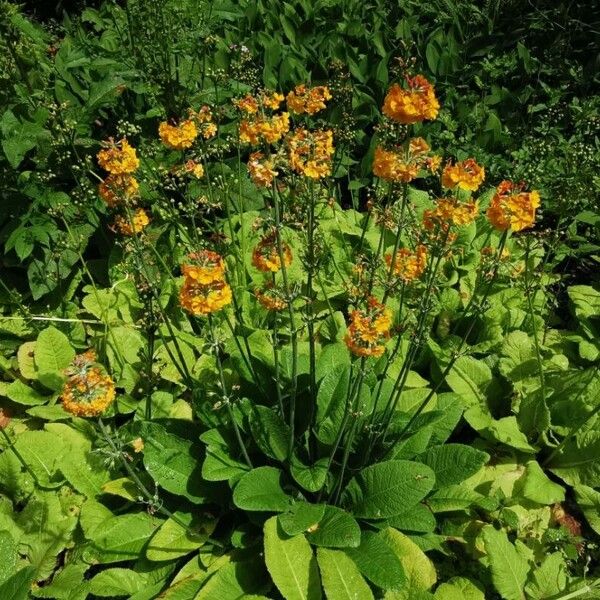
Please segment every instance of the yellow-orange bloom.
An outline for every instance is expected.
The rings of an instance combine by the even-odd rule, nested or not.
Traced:
[[[303,128],[298,128],[288,139],[288,155],[291,168],[296,172],[312,179],[319,179],[331,175],[331,160],[334,153],[333,138],[333,132],[330,130],[323,130],[309,131]]]
[[[191,263],[182,264],[181,269],[185,278],[196,282],[205,285],[218,281],[224,280],[226,268],[223,258],[216,252],[209,250],[202,250],[198,252],[189,254],[188,257]]]
[[[245,97],[237,100],[234,100],[233,103],[239,110],[248,114],[255,114],[258,112],[259,106],[258,102],[252,95],[248,94]]]
[[[176,125],[171,125],[166,122],[161,122],[159,126],[159,136],[164,145],[169,149],[178,150],[183,150],[191,147],[198,135],[198,130],[193,119],[187,119]]]
[[[274,92],[265,91],[261,93],[260,97],[263,107],[267,108],[271,110],[277,110],[280,106],[284,99],[284,95],[280,93]]]
[[[404,89],[398,84],[394,84],[390,87],[384,100],[383,113],[389,118],[402,124],[412,124],[426,120],[432,120],[437,117],[440,106],[435,94],[433,86],[421,75],[417,75],[411,78],[407,78],[408,89]]]
[[[393,274],[401,280],[405,282],[409,282],[418,278],[422,275],[425,270],[427,263],[427,248],[423,245],[419,245],[414,253],[405,247],[398,250],[393,261],[392,254],[386,254],[385,259],[388,267],[392,268],[392,261],[393,263]]]
[[[184,168],[185,172],[192,175],[197,178],[202,178],[204,175],[204,169],[202,164],[193,160],[189,160],[185,163]]]
[[[242,143],[247,143],[253,145],[257,145],[262,142],[270,144],[278,142],[289,130],[289,113],[285,112],[278,115],[275,115],[269,118],[260,116],[250,120],[245,119],[240,122],[239,138]]]
[[[536,210],[541,203],[538,191],[524,192],[524,184],[518,184],[508,181],[502,181],[497,188],[496,192],[490,203],[487,212],[487,216],[491,224],[497,229],[519,231],[532,227],[535,222]]]
[[[287,306],[287,303],[284,299],[281,294],[274,290],[272,285],[266,285],[263,290],[257,289],[255,291],[255,295],[258,301],[266,310],[276,312],[284,310]]]
[[[373,172],[376,176],[389,181],[411,182],[418,174],[419,166],[416,162],[405,162],[401,156],[395,152],[386,150],[379,146],[375,150],[373,165]]]
[[[279,253],[278,246],[274,233],[264,237],[256,246],[252,254],[252,264],[259,270],[263,272],[277,272],[281,269],[282,263]],[[282,242],[282,253],[284,266],[287,267],[291,264],[293,256],[288,243]]]
[[[429,209],[424,212],[423,221],[424,227],[429,230],[438,229],[445,232],[452,226],[459,226],[471,224],[479,213],[479,205],[478,201],[461,202],[455,199],[442,198],[438,200],[434,209]]]
[[[128,174],[120,175],[109,174],[106,179],[99,184],[98,189],[99,195],[109,207],[113,207],[136,196],[139,190],[139,185],[137,181],[133,176]]]
[[[193,279],[186,277],[182,286],[179,297],[182,308],[191,314],[196,316],[207,315],[220,310],[231,303],[232,299],[232,292],[230,286],[224,281],[214,281],[206,285],[200,283]]]
[[[129,216],[124,216],[118,215],[115,219],[115,225],[121,234],[129,236],[139,233],[151,222],[146,212],[142,208],[138,208],[133,215],[132,219],[130,221]]]
[[[247,167],[252,180],[258,187],[267,187],[272,184],[274,177],[278,175],[278,173],[273,167],[273,161],[269,160],[260,160],[264,158],[263,152],[255,152],[250,155]]]
[[[483,182],[485,175],[484,167],[477,164],[474,159],[468,159],[453,165],[447,165],[444,169],[442,175],[442,184],[444,188],[452,189],[458,186],[461,190],[476,191]]]
[[[350,324],[344,341],[353,354],[364,357],[369,356],[379,357],[384,353],[385,349],[384,343],[389,334],[392,321],[391,311],[373,297],[369,297],[367,311],[355,310],[350,313]]]
[[[288,110],[297,114],[307,114],[312,115],[326,108],[326,101],[330,100],[332,96],[327,86],[319,86],[308,88],[304,85],[297,85],[294,90],[289,92],[286,99]]]
[[[113,175],[123,175],[133,173],[139,166],[139,160],[137,156],[135,148],[129,145],[126,139],[123,139],[118,142],[114,142],[112,138],[106,143],[107,147],[97,153],[97,157],[100,167]]]
[[[64,410],[76,416],[83,417],[93,417],[102,414],[113,403],[115,396],[115,389],[114,382],[103,370],[100,366],[94,364],[95,356],[94,352],[87,352],[81,355],[76,356],[67,372],[68,378],[63,387],[61,394],[61,400]]]

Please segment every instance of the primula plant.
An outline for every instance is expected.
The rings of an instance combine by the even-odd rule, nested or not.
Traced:
[[[7,399],[0,416],[0,598],[77,600],[111,598],[186,600],[219,599],[556,600],[597,597],[600,490],[598,414],[600,292],[589,284],[562,288],[549,264],[556,256],[555,238],[538,227],[546,198],[526,181],[491,178],[479,155],[443,148],[441,129],[450,121],[439,89],[408,60],[399,61],[374,117],[353,130],[355,99],[342,79],[305,81],[284,90],[267,89],[260,83],[206,71],[201,52],[189,62],[165,48],[158,58],[138,52],[134,62],[152,67],[156,96],[165,100],[134,123],[99,122],[103,134],[60,158],[76,183],[72,203],[65,182],[44,201],[56,230],[46,233],[57,267],[49,297],[40,292],[28,305],[10,281],[0,276],[3,298],[0,326],[0,394]],[[152,18],[140,2],[126,4],[127,26]],[[185,86],[200,63],[202,90],[188,94]],[[561,317],[548,299],[552,290],[571,313]],[[73,278],[61,278],[61,259],[79,268]],[[41,215],[32,215],[36,235],[45,236]],[[103,13],[89,12],[101,29]],[[16,225],[6,243],[17,244]],[[164,59],[169,76],[159,74]]]

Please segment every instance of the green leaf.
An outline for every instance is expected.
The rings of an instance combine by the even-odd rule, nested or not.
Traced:
[[[531,574],[530,579],[525,588],[528,600],[544,600],[555,596],[559,594],[565,589],[567,582],[567,568],[564,557],[561,552],[555,552],[545,557],[540,567],[536,568]]]
[[[249,417],[249,422],[252,434],[259,448],[269,457],[283,462],[287,459],[289,447],[288,441],[290,434],[289,427],[283,421],[273,410],[261,405],[257,405],[252,408]]]
[[[325,505],[319,504],[312,504],[302,501],[297,501],[285,512],[279,515],[279,523],[282,529],[287,535],[292,536],[302,533],[317,526],[325,514]]]
[[[217,429],[212,429],[205,432],[200,436],[200,440],[206,444],[206,456],[202,465],[202,477],[208,481],[224,481],[236,478],[248,472],[249,468],[246,463],[234,457],[234,445],[238,442],[231,436],[225,437],[227,434]]]
[[[587,521],[590,526],[596,533],[600,534],[600,493],[587,485],[576,485],[574,489],[575,493],[575,497],[578,505],[584,514]]]
[[[463,403],[467,405],[486,404],[485,390],[492,380],[492,374],[490,368],[484,363],[469,356],[460,356],[455,362],[446,377],[446,381],[451,389],[462,397]],[[446,365],[444,359],[440,365],[443,369]]]
[[[431,468],[435,474],[435,487],[439,488],[460,483],[475,474],[489,459],[489,455],[472,447],[460,444],[449,443],[431,448],[417,459]]]
[[[0,583],[6,581],[14,572],[17,560],[17,546],[10,532],[5,530],[0,530]]]
[[[261,560],[231,562],[221,567],[207,582],[196,596],[186,597],[185,600],[237,600],[259,598],[251,595],[259,592],[265,587],[266,577]],[[177,596],[166,596],[175,600],[184,600]]]
[[[486,525],[482,530],[483,540],[490,566],[493,582],[496,589],[505,600],[525,600],[524,589],[529,571],[529,565],[526,559],[518,552],[513,544],[509,541],[506,533],[495,529],[492,525]]]
[[[266,566],[275,584],[284,598],[288,600],[321,600],[321,588],[316,560],[310,545],[303,535],[299,535],[292,537],[287,536],[278,525],[277,517],[272,517],[264,523],[264,545]]]
[[[325,595],[328,600],[372,600],[374,596],[361,574],[355,563],[342,551],[323,548],[317,548],[317,559],[320,570]]]
[[[435,483],[435,474],[428,466],[414,462],[399,460],[392,460],[369,466],[364,469],[350,481],[343,495],[343,502],[345,506],[351,506],[353,515],[363,518],[380,519],[390,517],[405,511],[419,502],[431,491]]]
[[[317,460],[314,464],[309,466],[304,464],[294,453],[291,460],[291,473],[297,483],[310,492],[317,492],[322,488],[326,480],[328,469],[328,460],[324,458]]]
[[[290,507],[292,500],[283,490],[280,483],[282,471],[273,467],[264,466],[254,469],[243,476],[236,485],[233,495],[234,504],[239,508],[250,511],[264,511],[283,512]]]
[[[362,574],[377,586],[385,590],[401,589],[407,586],[407,581],[402,564],[396,554],[385,540],[383,534],[370,531],[362,531],[360,547],[346,549],[345,552],[357,565]]]
[[[195,444],[172,433],[160,424],[151,422],[143,424],[142,435],[144,442],[144,453],[143,462],[148,472],[161,487],[174,494],[184,496],[191,501],[198,504],[207,500],[210,490],[203,481],[201,475],[201,464],[198,459],[199,449],[199,444]]]
[[[130,513],[118,516],[112,515],[105,520],[98,522],[90,534],[85,534],[90,538],[94,558],[102,563],[109,563],[137,559],[139,554],[156,529],[161,525],[162,521],[155,516],[151,516],[146,513]]]
[[[323,443],[331,445],[335,442],[337,435],[345,414],[350,375],[350,368],[346,365],[338,365],[326,374],[321,383],[317,395],[316,437]]]
[[[27,566],[15,573],[0,585],[0,598],[4,598],[12,600],[28,600],[30,597],[29,593],[31,585],[35,575],[35,568],[31,566]]]
[[[15,447],[27,463],[41,485],[48,488],[61,486],[65,479],[60,472],[61,460],[67,449],[65,442],[59,436],[47,431],[38,430],[34,431],[25,431],[17,436]]]
[[[382,539],[390,546],[397,556],[401,563],[408,582],[408,587],[402,590],[408,589],[408,592],[429,590],[435,583],[437,579],[437,575],[433,564],[420,548],[409,538],[395,529],[389,527],[381,531]],[[408,594],[407,598],[413,598]]]
[[[129,596],[143,589],[147,584],[147,575],[129,569],[121,568],[109,568],[98,573],[90,580],[90,592],[96,596],[113,598],[125,596]]]
[[[563,487],[549,479],[540,466],[536,461],[529,461],[526,465],[526,470],[523,476],[523,485],[521,492],[523,497],[539,504],[550,505],[564,501],[565,497],[565,491]]]
[[[337,548],[357,547],[360,543],[361,532],[357,521],[347,512],[337,507],[326,505],[324,515],[315,528],[306,533],[307,540],[312,544],[318,546]]]
[[[452,577],[449,581],[442,584],[436,589],[434,596],[435,600],[485,600],[484,592],[468,579],[463,577]]]
[[[600,431],[592,431],[581,433],[567,441],[561,452],[550,463],[550,470],[570,485],[574,486],[582,484],[594,487],[600,486]]]
[[[164,522],[151,539],[146,549],[146,557],[152,561],[161,561],[170,560],[184,556],[202,546],[213,532],[216,524],[216,519],[208,515],[197,515],[193,519],[191,513],[175,512],[176,519],[187,526],[185,527],[171,518]]]
[[[17,379],[8,386],[6,390],[6,396],[14,402],[28,406],[32,406],[41,405],[46,403],[53,397],[40,394],[30,387],[25,384],[19,379]]]
[[[434,531],[436,524],[436,520],[430,508],[423,504],[417,504],[407,511],[394,516],[388,519],[388,524],[392,527],[401,531],[409,531],[414,532],[429,533]]]
[[[75,352],[71,346],[67,337],[61,332],[53,327],[49,327],[40,333],[37,339],[35,355],[35,364],[40,373],[59,373],[69,366],[75,356]]]

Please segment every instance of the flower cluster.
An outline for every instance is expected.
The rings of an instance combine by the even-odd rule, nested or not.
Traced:
[[[313,115],[326,108],[326,101],[330,100],[332,96],[327,86],[318,86],[310,88],[303,84],[295,87],[295,90],[289,92],[286,98],[287,107],[289,111],[298,114],[306,114]]]
[[[538,191],[524,192],[524,184],[516,184],[510,181],[502,181],[498,186],[487,210],[487,216],[491,224],[497,229],[519,231],[532,227],[535,222],[535,214],[540,205],[540,197]]]
[[[432,120],[437,117],[440,106],[433,87],[427,79],[421,75],[406,78],[408,89],[404,89],[397,83],[390,87],[384,100],[383,114],[392,120],[402,124],[412,124],[427,120]]]
[[[396,277],[406,283],[419,278],[424,273],[427,263],[427,248],[423,245],[419,245],[414,252],[406,248],[402,248],[397,251],[394,257],[390,254],[385,255],[386,263]]]
[[[207,315],[220,310],[232,302],[232,291],[225,279],[225,263],[220,255],[207,249],[187,256],[191,262],[181,265],[184,281],[179,297],[182,308],[194,316]]]
[[[353,310],[350,314],[350,322],[345,339],[345,343],[352,353],[358,356],[365,357],[369,356],[380,357],[385,351],[384,343],[388,336],[392,322],[392,315],[390,310],[372,296],[367,299],[367,310]]]
[[[247,114],[255,114],[259,112],[259,110],[278,110],[285,97],[280,93],[263,90],[256,98],[250,94],[246,95],[244,98],[234,101],[234,104],[238,109]]]
[[[115,142],[111,138],[105,143],[105,147],[97,153],[98,165],[110,174],[98,186],[99,195],[109,207],[115,207],[138,196],[139,185],[133,174],[139,166],[139,161],[135,149],[125,139]]]
[[[319,179],[331,175],[331,160],[334,153],[333,138],[333,132],[330,130],[323,130],[309,131],[303,128],[298,128],[289,136],[288,141],[289,162],[292,170],[300,174],[313,179]]]
[[[290,126],[289,121],[289,113],[285,112],[280,114],[269,117],[262,115],[258,115],[251,119],[243,119],[240,124],[239,137],[240,141],[252,145],[257,145],[263,142],[269,144],[273,144],[281,140],[285,134],[289,131]]]
[[[423,222],[425,229],[435,233],[442,233],[447,234],[447,240],[452,242],[453,236],[450,232],[450,228],[454,226],[463,226],[472,223],[479,214],[479,205],[478,201],[471,201],[462,202],[457,199],[444,198],[437,200],[435,208],[424,211]]]
[[[131,217],[128,214],[127,216],[119,215],[115,217],[115,226],[122,235],[131,236],[141,232],[150,223],[150,219],[144,208],[137,208]]]
[[[269,234],[263,237],[254,249],[252,255],[252,264],[259,270],[266,273],[276,273],[281,269],[282,263],[276,239],[274,234]],[[282,241],[282,250],[283,264],[286,268],[292,263],[292,253],[288,244]]]
[[[259,303],[267,310],[276,312],[284,310],[287,306],[287,302],[285,300],[281,291],[275,288],[271,282],[269,282],[261,289],[255,289],[255,295]]]
[[[68,378],[63,387],[61,395],[62,406],[67,412],[80,417],[92,417],[100,415],[111,405],[115,397],[115,388],[113,380],[106,374],[102,367],[95,363],[96,357],[94,351],[88,351],[75,357],[71,366],[67,371]]]
[[[478,189],[483,182],[485,175],[484,167],[477,164],[474,159],[469,159],[459,162],[453,165],[449,164],[444,168],[442,175],[442,186],[449,189],[453,189],[457,187],[461,189],[474,192]]]
[[[274,167],[275,166],[273,160],[265,158],[263,152],[255,152],[250,154],[250,155],[247,167],[252,181],[259,187],[267,187],[271,185],[274,179],[278,174]]]
[[[198,135],[198,130],[195,123],[192,119],[186,119],[174,125],[164,122],[160,122],[158,132],[161,140],[166,147],[173,150],[184,150],[192,146]]]
[[[430,157],[427,154],[431,148],[423,138],[413,138],[403,147],[397,151],[387,150],[378,145],[375,150],[373,164],[373,172],[376,176],[389,181],[402,182],[409,182],[416,178],[420,169],[427,168],[433,171],[437,169],[442,158],[435,156]]]

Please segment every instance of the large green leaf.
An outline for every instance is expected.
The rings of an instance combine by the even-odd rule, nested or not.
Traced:
[[[374,600],[373,593],[361,574],[355,563],[342,551],[323,548],[317,548],[317,559],[321,574],[324,591],[328,600]]]
[[[503,531],[497,530],[491,525],[486,525],[482,531],[483,540],[488,559],[495,588],[505,600],[525,600],[524,588],[529,571],[529,565],[527,561],[516,549],[508,539],[507,534]]]
[[[201,547],[212,533],[217,521],[209,515],[200,515],[193,518],[190,513],[176,512],[175,516],[177,520],[170,518],[162,524],[150,540],[146,549],[146,557],[152,561],[166,561],[183,556]]]
[[[346,365],[338,365],[326,374],[320,384],[317,397],[316,434],[319,440],[326,444],[333,444],[337,436],[344,417],[346,406],[350,376],[350,368]]]
[[[236,485],[233,495],[233,501],[238,508],[250,511],[265,511],[282,512],[288,509],[292,502],[292,498],[285,493],[281,487],[280,480],[282,473],[278,468],[265,466],[254,469],[243,476]]]
[[[435,474],[428,466],[414,462],[398,460],[392,460],[373,465],[364,469],[350,481],[343,495],[343,502],[345,506],[351,507],[351,511],[355,516],[363,518],[380,519],[390,517],[405,511],[419,502],[432,490],[435,483]]]
[[[279,523],[284,532],[288,535],[293,536],[308,530],[314,530],[318,525],[325,513],[325,505],[319,504],[312,504],[302,501],[297,501],[285,512],[279,515]]]
[[[285,461],[288,455],[290,430],[280,417],[271,409],[261,405],[257,405],[252,408],[249,417],[249,421],[252,434],[258,446],[267,456],[280,461]]]
[[[567,483],[573,486],[582,484],[594,487],[600,486],[600,431],[591,430],[581,433],[567,441],[562,450],[549,464],[551,471],[557,475]]]
[[[130,596],[146,587],[148,578],[146,574],[136,572],[130,569],[122,568],[109,568],[98,573],[90,580],[90,592],[96,596],[114,598],[126,596]]]
[[[528,600],[544,600],[557,596],[565,589],[567,581],[567,569],[565,559],[561,552],[555,552],[545,557],[540,567],[536,568],[531,574],[530,579],[525,588]]]
[[[178,595],[165,596],[173,600],[237,600],[246,599],[250,600],[265,586],[266,578],[262,561],[254,560],[231,562],[223,566],[210,578],[197,595],[191,597],[182,597]]]
[[[272,517],[264,523],[264,538],[265,560],[267,568],[276,586],[286,600],[321,600],[321,588],[316,560],[310,545],[303,535],[288,537],[279,526],[277,517]]]
[[[484,592],[471,581],[463,577],[452,577],[449,581],[442,584],[436,589],[434,596],[435,600],[485,600]]]
[[[460,444],[450,443],[431,448],[421,455],[418,460],[429,466],[435,472],[435,487],[438,488],[460,483],[476,473],[489,459],[489,455],[472,447]]]
[[[357,547],[360,543],[361,532],[357,521],[347,512],[337,507],[326,505],[323,516],[316,526],[312,528],[305,534],[308,541],[314,545],[335,548]]]
[[[71,363],[76,353],[71,346],[67,337],[61,332],[53,327],[49,327],[40,333],[37,339],[35,355],[35,364],[40,373],[60,373]]]
[[[577,504],[582,511],[591,528],[597,533],[600,534],[600,492],[586,485],[578,485],[574,488]]]

